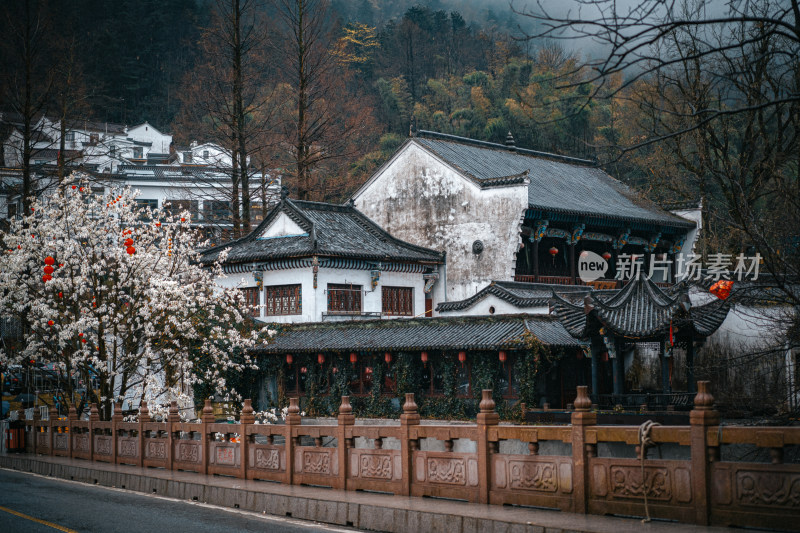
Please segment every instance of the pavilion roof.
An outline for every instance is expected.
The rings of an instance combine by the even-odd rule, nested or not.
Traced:
[[[621,291],[593,291],[586,295],[581,303],[570,300],[564,295],[555,294],[551,302],[552,312],[572,336],[584,339],[603,332],[637,341],[645,341],[663,339],[672,327],[674,332],[683,336],[688,333],[693,337],[706,337],[718,329],[727,315],[730,305],[721,299],[703,305],[693,307],[688,295],[688,288],[684,285],[677,285],[670,290],[664,291],[648,278],[640,276],[630,281]]]

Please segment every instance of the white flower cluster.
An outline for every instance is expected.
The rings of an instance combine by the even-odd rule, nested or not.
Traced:
[[[242,371],[254,365],[247,351],[256,341],[258,332],[243,334],[240,325],[247,322],[240,291],[219,287],[214,280],[223,273],[220,264],[227,255],[223,252],[215,265],[198,265],[196,251],[204,246],[190,225],[190,212],[173,215],[165,211],[136,207],[137,192],[126,189],[105,197],[95,194],[89,183],[73,176],[49,196],[33,200],[31,213],[11,222],[9,231],[0,234],[4,249],[0,249],[0,315],[27,322],[23,349],[11,352],[0,344],[0,363],[13,365],[29,359],[56,364],[64,373],[71,389],[91,383],[95,389],[114,392],[103,399],[106,405],[129,398],[175,399],[199,382],[213,384],[219,393],[229,392],[224,376],[228,371]],[[166,417],[155,405],[151,409],[152,418]]]

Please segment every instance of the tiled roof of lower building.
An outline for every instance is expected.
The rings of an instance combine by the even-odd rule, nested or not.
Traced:
[[[357,321],[301,324],[289,326],[269,343],[253,348],[255,354],[312,353],[323,351],[347,352],[352,351],[458,350],[490,350],[524,348],[526,333],[531,334],[545,344],[557,347],[579,347],[583,344],[574,338],[553,317],[532,315],[504,315],[488,317],[448,317]]]
[[[506,281],[493,281],[473,296],[463,300],[443,302],[439,303],[436,308],[438,312],[447,312],[463,310],[471,307],[488,296],[493,295],[519,308],[524,308],[540,306],[547,306],[554,293],[575,293],[581,295],[587,294],[591,289],[586,286],[555,285],[538,283],[530,283]]]

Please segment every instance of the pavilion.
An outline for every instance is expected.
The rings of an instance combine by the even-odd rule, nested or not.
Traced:
[[[625,394],[623,353],[631,343],[658,342],[661,365],[662,393],[671,393],[670,372],[672,350],[676,345],[686,350],[688,393],[694,392],[694,348],[718,329],[727,316],[730,306],[726,300],[717,300],[698,306],[692,304],[689,297],[689,286],[685,281],[664,290],[646,276],[637,276],[620,290],[592,290],[580,300],[570,299],[568,293],[561,294],[555,293],[551,303],[551,313],[556,316],[567,331],[575,338],[590,343],[592,395],[596,401],[600,388],[601,364],[610,364],[615,398]]]

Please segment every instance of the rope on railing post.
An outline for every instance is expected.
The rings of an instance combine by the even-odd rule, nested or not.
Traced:
[[[645,518],[641,522],[646,523],[651,521],[648,502],[648,487],[646,481],[646,475],[644,466],[647,454],[647,448],[658,446],[652,439],[650,435],[651,431],[654,426],[658,426],[661,424],[648,420],[639,426],[638,433],[640,464],[643,496],[645,509]]]

